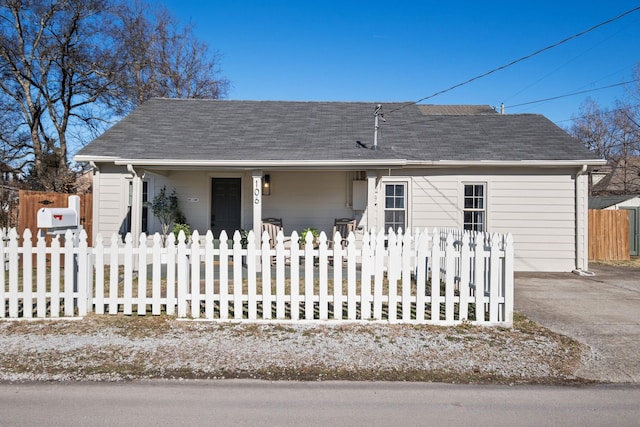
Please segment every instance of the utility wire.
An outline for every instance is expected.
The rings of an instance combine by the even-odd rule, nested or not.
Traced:
[[[631,105],[627,105],[621,108],[619,108],[611,110],[601,111],[600,114],[604,116],[610,115],[620,111],[622,111],[628,108],[632,109],[640,107],[640,104],[633,104]],[[589,117],[590,114],[585,114],[580,116],[569,118],[571,119],[566,119],[555,121],[553,122],[557,124],[570,121],[573,121]]]
[[[604,21],[585,30],[568,37],[560,41],[536,51],[530,54],[515,60],[505,65],[493,69],[487,72],[455,85],[422,98],[414,102],[407,103],[387,112],[387,114],[397,111],[411,105],[413,105],[463,86],[501,70],[505,69],[518,63],[531,58],[539,54],[556,47],[590,32],[596,29],[611,23],[625,16],[640,10],[640,6],[637,6],[611,19]]]
[[[505,106],[505,108],[511,108],[523,106],[542,102],[559,99],[563,98],[582,94],[596,91],[610,88],[624,85],[640,81],[638,80],[632,80],[628,81],[619,83],[597,88],[580,91],[566,94],[527,102],[522,103],[513,105]]]

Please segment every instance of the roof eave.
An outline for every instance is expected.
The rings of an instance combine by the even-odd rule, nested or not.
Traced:
[[[426,166],[437,167],[476,167],[481,166],[485,167],[489,166],[510,167],[516,166],[520,167],[524,166],[535,167],[564,167],[568,166],[572,167],[577,166],[596,166],[606,164],[606,160],[596,159],[578,159],[574,160],[508,160],[504,161],[492,160],[477,160],[469,161],[449,160],[427,161],[413,161],[407,162],[407,166],[412,167],[422,167]]]
[[[406,160],[402,159],[387,159],[377,160],[371,159],[331,160],[184,160],[180,161],[172,160],[142,159],[118,159],[112,162],[117,165],[127,165],[147,167],[192,167],[199,168],[203,167],[214,168],[241,168],[246,169],[275,168],[338,168],[353,169],[354,166],[361,167],[402,167],[406,165]]]
[[[596,159],[556,160],[510,160],[506,161],[488,160],[467,161],[453,160],[439,160],[435,161],[421,160],[389,159],[311,160],[191,160],[151,159],[124,159],[111,156],[97,156],[77,155],[73,158],[76,162],[111,163],[124,166],[163,167],[192,167],[199,168],[206,167],[258,169],[263,168],[339,168],[352,169],[356,167],[386,168],[419,167],[506,167],[523,166],[536,167],[597,166],[606,165],[606,160]]]

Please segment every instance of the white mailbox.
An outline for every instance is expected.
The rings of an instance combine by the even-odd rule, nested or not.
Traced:
[[[78,225],[78,216],[75,210],[68,208],[42,208],[38,210],[37,217],[37,228],[76,228]]]
[[[79,219],[79,196],[69,196],[68,204],[69,208],[42,208],[37,211],[37,227],[40,229],[76,229],[80,226]]]

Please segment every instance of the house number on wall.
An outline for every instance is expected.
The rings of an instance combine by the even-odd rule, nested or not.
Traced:
[[[258,196],[260,195],[260,189],[256,188],[254,191],[254,193],[255,197],[254,202],[256,205],[260,203],[260,200]]]

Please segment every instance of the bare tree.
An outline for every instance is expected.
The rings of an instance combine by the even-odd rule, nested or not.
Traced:
[[[32,175],[41,185],[42,189],[50,191],[68,191],[68,183],[72,175],[68,165],[68,149],[67,132],[71,126],[79,122],[89,123],[95,118],[80,113],[84,107],[95,103],[108,94],[113,84],[108,73],[111,56],[101,32],[100,18],[107,6],[106,0],[74,0],[60,1],[38,0],[3,0],[1,4],[0,65],[4,78],[0,83],[0,95],[5,103],[12,103],[21,116],[22,127],[30,137],[19,149],[30,157]]]
[[[33,187],[48,191],[73,191],[74,174],[69,165],[70,147],[102,132],[113,120],[154,96],[193,98],[218,98],[225,94],[227,81],[218,77],[217,56],[209,54],[208,47],[194,39],[191,26],[181,27],[166,9],[155,9],[139,0],[0,0],[0,140],[5,163],[26,171]]]
[[[568,131],[574,136],[581,140],[585,146],[600,156],[608,160],[611,171],[608,176],[599,187],[595,187],[595,192],[603,194],[629,194],[640,193],[640,111],[637,106],[626,102],[618,101],[613,110],[602,109],[592,100],[587,100],[582,106],[580,116],[573,119],[573,125]]]
[[[573,123],[570,129],[570,133],[581,141],[587,148],[603,158],[610,159],[615,149],[615,141],[612,134],[612,129],[610,117],[608,111],[602,111],[596,102],[591,99],[587,99],[582,105],[580,111],[580,116],[573,119]]]
[[[153,97],[217,99],[225,95],[228,87],[228,81],[219,76],[218,54],[209,52],[208,46],[194,38],[192,26],[181,27],[166,8],[157,6],[153,7],[139,0],[134,1],[119,8],[117,23],[114,27],[115,38],[122,41],[119,57],[123,63],[118,79],[118,84],[123,93],[121,100],[125,102],[118,107],[125,112],[134,108]]]

